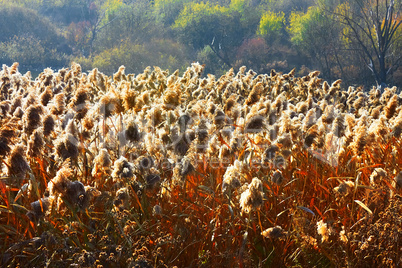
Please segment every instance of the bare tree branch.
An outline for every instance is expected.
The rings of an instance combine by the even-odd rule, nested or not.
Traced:
[[[334,15],[338,16],[343,24],[351,30],[352,37],[364,53],[364,57],[368,67],[373,74],[378,84],[386,83],[388,74],[393,67],[386,61],[392,45],[398,37],[395,36],[402,23],[402,20],[398,19],[400,7],[398,11],[395,15],[395,1],[365,0],[356,0],[357,9],[346,9],[341,12],[333,12]],[[399,64],[399,58],[393,64]]]

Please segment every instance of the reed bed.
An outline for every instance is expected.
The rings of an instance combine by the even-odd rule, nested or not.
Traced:
[[[17,63],[3,67],[0,76],[0,266],[5,267],[333,267],[397,267],[401,265],[402,205],[402,145],[402,96],[396,88],[386,88],[383,93],[375,87],[368,92],[358,87],[342,88],[339,80],[331,84],[319,78],[319,71],[303,77],[295,77],[294,72],[258,74],[243,67],[236,73],[232,70],[218,78],[212,75],[202,76],[203,66],[195,62],[182,74],[149,67],[139,74],[126,74],[123,66],[111,78],[95,69],[85,74],[78,63],[57,72],[47,68],[34,81],[29,73],[20,74]]]

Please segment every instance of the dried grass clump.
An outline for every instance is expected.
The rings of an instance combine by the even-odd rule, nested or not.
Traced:
[[[0,223],[3,254],[0,263],[3,267],[101,267],[147,266],[152,267],[214,267],[218,266],[243,267],[331,266],[338,267],[397,266],[402,254],[394,239],[400,236],[400,198],[402,191],[401,158],[402,111],[396,88],[386,88],[382,94],[375,88],[367,93],[361,86],[343,89],[339,80],[331,85],[319,78],[319,72],[313,72],[303,77],[297,77],[294,70],[287,74],[274,71],[268,74],[259,74],[242,66],[237,73],[232,69],[220,77],[209,75],[202,77],[203,66],[194,62],[182,74],[149,67],[137,75],[126,74],[123,66],[111,77],[95,69],[86,74],[77,63],[57,72],[47,68],[33,81],[30,74],[20,75],[17,64],[0,70]]]
[[[225,174],[223,175],[222,188],[222,192],[229,193],[233,190],[234,190],[240,187],[241,185],[242,180],[241,176],[242,172],[242,164],[240,161],[236,160],[233,165],[230,165],[226,170]]]

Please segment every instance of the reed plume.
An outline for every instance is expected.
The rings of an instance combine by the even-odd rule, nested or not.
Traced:
[[[31,135],[33,131],[42,125],[41,118],[42,113],[43,115],[43,107],[40,105],[33,105],[28,108],[24,114],[23,120],[24,122],[24,131],[27,135]]]
[[[242,212],[249,213],[253,210],[257,210],[258,209],[262,206],[264,193],[263,192],[263,185],[261,181],[257,178],[253,178],[251,183],[249,184],[247,189],[241,194],[240,201],[240,205]]]
[[[396,109],[398,105],[399,98],[398,95],[394,95],[388,102],[386,106],[385,107],[385,116],[389,119],[393,117],[396,111]]]
[[[8,176],[12,179],[11,184],[19,186],[20,182],[25,178],[27,172],[30,171],[30,167],[25,155],[25,149],[24,145],[20,144],[18,144],[13,147],[7,160]]]

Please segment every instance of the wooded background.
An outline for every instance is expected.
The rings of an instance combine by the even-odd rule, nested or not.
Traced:
[[[331,0],[221,0],[201,1],[179,0],[23,0],[0,0],[0,63],[10,65],[17,60],[21,73],[30,70],[34,76],[47,67],[58,69],[70,65],[73,61],[82,65],[84,71],[96,68],[109,75],[120,66],[125,64],[127,72],[140,73],[146,66],[159,66],[172,72],[178,69],[182,71],[195,61],[205,64],[205,72],[219,76],[231,68],[237,69],[243,65],[260,73],[266,73],[273,69],[286,73],[295,67],[297,75],[304,75],[313,70],[320,70],[322,78],[332,81],[342,79],[345,85],[363,85],[368,89],[375,85],[402,86],[402,53],[401,0],[359,0],[353,1]]]

